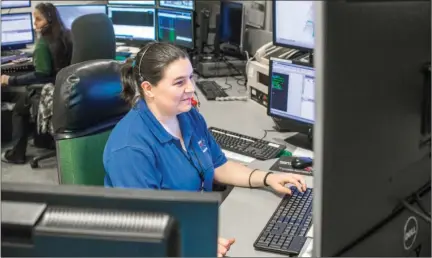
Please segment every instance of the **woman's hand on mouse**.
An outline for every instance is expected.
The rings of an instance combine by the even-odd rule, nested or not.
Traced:
[[[301,192],[305,192],[307,187],[303,176],[295,174],[287,173],[283,173],[277,174],[273,173],[268,176],[266,180],[266,183],[271,187],[278,193],[291,195],[292,191],[288,188],[285,185],[289,183],[295,185],[297,189]]]
[[[217,257],[224,257],[229,250],[231,245],[234,244],[235,240],[234,238],[229,239],[219,238],[218,237],[218,242]]]
[[[1,75],[1,85],[3,86],[7,86],[9,84],[9,80],[10,76],[6,75]]]

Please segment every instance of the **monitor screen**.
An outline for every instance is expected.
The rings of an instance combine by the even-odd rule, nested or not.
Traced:
[[[1,39],[1,43],[2,47],[9,46],[30,44],[34,42],[34,37],[32,23],[32,17],[31,13],[18,13],[14,14],[2,14],[1,17],[2,22],[1,27],[2,35]]]
[[[178,8],[183,9],[194,10],[194,0],[186,0],[182,1],[176,0],[160,0],[159,2],[159,6],[163,7],[167,7]]]
[[[315,36],[314,25],[314,6],[313,1],[274,1],[273,6],[273,44],[290,48],[295,48],[309,51],[314,49],[314,40]]]
[[[108,15],[111,19],[114,27],[115,34],[117,39],[121,40],[144,41],[156,40],[155,15],[155,8],[133,7],[108,6]]]
[[[18,8],[29,7],[31,6],[30,1],[31,0],[25,1],[17,1],[13,0],[13,1],[2,0],[1,3],[1,9]]]
[[[137,5],[150,6],[154,6],[155,4],[155,0],[149,0],[147,1],[108,1],[108,4],[113,5]]]
[[[106,5],[58,5],[56,7],[62,20],[64,24],[67,29],[71,29],[72,24],[75,19],[81,16],[88,14],[98,13],[102,13],[106,14]]]
[[[169,42],[179,46],[185,47],[190,49],[194,49],[194,30],[193,13],[189,11],[184,11],[164,10],[158,9],[158,40],[162,42]]]
[[[222,43],[226,42],[238,46],[242,46],[242,38],[243,16],[243,4],[241,3],[222,1],[220,6],[219,37],[220,42]]]
[[[283,118],[289,119],[308,124],[314,124],[315,87],[315,69],[305,64],[295,64],[288,60],[273,59],[271,60],[270,69],[271,72],[270,77],[269,100],[269,115],[277,116]]]

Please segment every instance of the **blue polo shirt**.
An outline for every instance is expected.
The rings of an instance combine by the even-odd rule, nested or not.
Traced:
[[[204,191],[211,191],[214,177],[214,169],[226,163],[227,160],[221,149],[207,129],[206,121],[194,107],[188,112],[177,115],[186,150],[181,147],[180,140],[167,132],[149,109],[145,101],[141,100],[114,128],[106,144],[103,156],[103,161],[106,172],[105,181],[105,187],[164,189],[190,191],[200,191],[202,179],[204,179]]]

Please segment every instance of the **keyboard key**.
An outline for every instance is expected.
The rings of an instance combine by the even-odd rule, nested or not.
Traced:
[[[288,252],[296,254],[300,253],[301,250],[307,239],[306,237],[296,236],[291,242],[290,246],[289,247]]]

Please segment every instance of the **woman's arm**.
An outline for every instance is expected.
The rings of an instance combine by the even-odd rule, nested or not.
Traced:
[[[22,75],[14,76],[10,76],[8,81],[8,85],[13,86],[19,86],[33,84],[41,84],[45,83],[52,82],[54,74],[53,69],[52,60],[52,56],[47,43],[42,39],[36,43],[35,49],[33,53],[33,60],[35,71],[27,73]]]
[[[306,185],[304,177],[295,174],[287,173],[279,173],[275,174],[258,170],[251,169],[241,164],[231,161],[227,161],[225,164],[215,169],[215,180],[220,183],[243,187],[258,187],[269,186],[278,193],[285,194],[292,194],[291,190],[285,184],[293,184],[301,192],[305,191],[307,186]]]
[[[34,72],[30,72],[22,75],[14,76],[10,76],[8,81],[8,85],[11,86],[20,86],[34,84],[42,84],[50,82],[52,82],[53,79],[51,75],[44,73],[39,73],[35,71]]]
[[[215,169],[215,180],[220,183],[225,184],[243,187],[264,187],[264,178],[268,172],[261,171],[259,170],[253,171],[253,169],[247,167],[239,163],[232,161],[227,161],[225,164]],[[251,184],[249,186],[249,176],[251,175],[250,180]],[[252,171],[253,173],[251,176]]]

